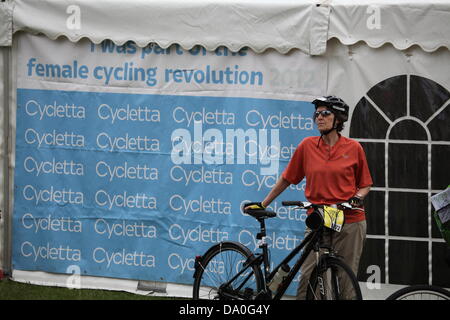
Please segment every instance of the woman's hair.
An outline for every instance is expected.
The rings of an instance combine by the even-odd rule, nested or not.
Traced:
[[[344,128],[344,121],[340,113],[334,113],[335,117],[336,121],[337,119],[336,130],[337,132],[341,132]]]

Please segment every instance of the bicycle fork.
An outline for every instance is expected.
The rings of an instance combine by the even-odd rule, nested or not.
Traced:
[[[328,269],[327,258],[335,255],[331,247],[325,246],[321,246],[318,241],[314,246],[313,250],[315,254],[316,262],[316,268],[317,272],[316,277],[316,286],[320,295],[322,299],[326,298],[328,294],[327,288],[339,289],[339,283],[332,283],[337,279],[334,275],[334,270],[329,270]],[[328,274],[328,270],[332,273]],[[321,249],[324,251],[321,253]],[[337,292],[334,289],[333,292]]]
[[[331,298],[337,301],[341,295],[341,288],[340,279],[338,275],[338,272],[333,265],[328,265],[329,257],[335,257],[334,253],[330,250],[327,249],[324,253],[320,254],[316,251],[316,262],[317,272],[316,277],[318,292],[320,295],[321,299]],[[330,297],[331,294],[334,297]]]
[[[324,261],[325,260],[321,259],[320,248],[319,242],[318,242],[314,245],[314,249],[317,270],[319,271],[323,270],[324,266]],[[320,296],[323,297],[325,296],[325,286],[322,272],[318,272],[317,277],[317,285],[319,289]]]

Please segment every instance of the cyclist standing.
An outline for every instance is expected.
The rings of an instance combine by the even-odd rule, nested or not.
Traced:
[[[261,203],[248,207],[248,209],[258,209],[265,208],[291,184],[297,184],[306,177],[305,197],[313,204],[333,204],[349,201],[356,209],[345,211],[345,224],[340,233],[334,232],[332,238],[332,246],[357,275],[360,258],[366,234],[366,224],[363,200],[369,192],[372,181],[364,151],[360,144],[356,141],[345,137],[340,134],[344,127],[344,122],[348,121],[349,107],[343,100],[335,96],[325,96],[312,101],[315,107],[314,120],[321,134],[319,137],[307,137],[299,144],[288,165],[273,188]],[[316,263],[315,255],[311,253],[301,268],[301,277],[296,299],[305,299],[308,279]],[[306,233],[311,232],[307,227]]]

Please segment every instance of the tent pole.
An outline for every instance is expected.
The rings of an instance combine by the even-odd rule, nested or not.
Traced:
[[[11,47],[5,47],[3,51],[3,61],[5,62],[3,78],[4,88],[3,103],[4,107],[3,114],[3,131],[4,141],[3,152],[4,156],[3,169],[4,173],[3,178],[3,192],[4,198],[2,211],[3,229],[3,242],[4,246],[3,251],[3,272],[7,277],[11,276],[12,267],[11,262],[11,245],[12,217],[10,213],[11,200],[10,197],[10,162],[11,158],[10,153],[10,140],[11,136],[10,131],[10,114],[11,80],[10,76],[11,60]]]

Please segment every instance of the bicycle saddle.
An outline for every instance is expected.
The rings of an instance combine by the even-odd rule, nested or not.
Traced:
[[[245,213],[257,219],[261,219],[270,218],[276,217],[276,213],[272,211],[264,210],[253,210],[249,209],[251,210],[244,210],[244,214]]]

